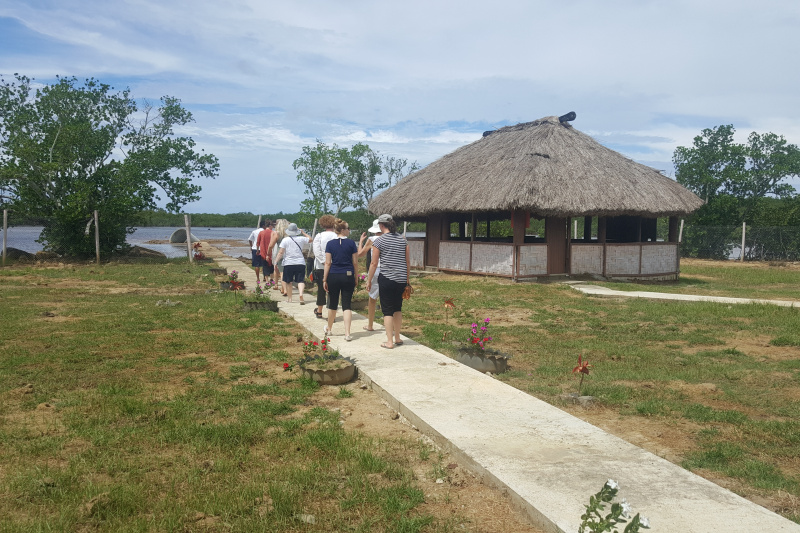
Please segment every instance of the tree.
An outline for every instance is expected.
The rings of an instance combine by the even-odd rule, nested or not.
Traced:
[[[390,188],[394,184],[398,183],[401,179],[414,172],[420,168],[416,161],[413,162],[409,165],[407,158],[396,158],[392,156],[387,156],[383,163],[383,169],[387,175],[387,184]]]
[[[341,148],[335,144],[330,147],[318,139],[315,147],[304,146],[300,157],[293,162],[293,167],[297,172],[297,180],[304,184],[307,197],[301,204],[301,209],[318,217],[327,212],[333,212],[337,215],[347,207],[366,208],[376,193],[398,181],[418,168],[416,161],[409,166],[406,159],[388,157],[384,160],[380,153],[363,143],[358,143],[349,148]],[[379,179],[385,170],[387,178],[383,180]]]
[[[124,249],[126,235],[131,233],[143,210],[155,208],[161,191],[168,198],[167,210],[178,212],[185,204],[199,199],[200,186],[192,183],[193,178],[218,176],[219,166],[216,156],[196,152],[192,138],[175,136],[174,128],[192,122],[192,115],[182,107],[178,98],[164,96],[157,108],[146,101],[141,112],[127,89],[121,92],[92,78],[79,85],[76,78],[57,78],[56,82],[33,91],[31,79],[15,74],[15,81],[0,81],[0,204],[24,215],[35,213],[50,220],[40,238],[46,249],[71,255],[85,256],[94,254],[94,236],[88,231],[93,211],[98,210],[100,217],[101,252],[105,255]]]
[[[800,150],[796,145],[788,144],[783,137],[770,133],[765,134],[751,133],[746,144],[738,144],[733,141],[734,129],[732,125],[724,125],[711,129],[705,129],[695,138],[691,148],[677,147],[673,157],[677,181],[705,199],[706,203],[693,218],[696,223],[710,225],[739,225],[743,222],[751,223],[761,199],[767,197],[790,198],[795,195],[795,189],[783,181],[800,173]]]

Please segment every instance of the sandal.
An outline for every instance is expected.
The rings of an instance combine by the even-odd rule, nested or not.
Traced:
[[[353,337],[352,336],[348,334],[349,335],[345,335],[344,340],[347,341],[352,341]]]
[[[386,344],[386,343],[382,343],[381,342],[380,347],[387,349],[393,349],[393,346],[389,345]]]
[[[367,326],[363,326],[363,328],[362,329],[366,331],[375,331],[374,328],[370,328]]]
[[[395,341],[394,344],[394,346],[401,346],[403,345],[403,341]]]
[[[317,318],[322,318],[322,312],[317,309],[314,309],[314,313]]]

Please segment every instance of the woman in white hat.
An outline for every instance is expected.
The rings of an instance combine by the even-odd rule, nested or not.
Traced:
[[[304,231],[299,229],[295,223],[291,223],[285,230],[286,237],[281,241],[277,259],[278,263],[283,259],[283,286],[287,296],[287,302],[292,303],[293,282],[298,283],[299,297],[299,304],[304,305],[305,303],[303,294],[305,289],[306,263],[304,252],[308,245],[311,238]]]
[[[369,272],[367,276],[367,288],[370,292],[374,284],[378,285],[384,324],[387,340],[380,346],[389,350],[404,344],[400,334],[402,326],[402,298],[405,287],[409,284],[410,268],[410,255],[407,240],[397,232],[397,226],[390,214],[384,214],[378,217],[378,225],[383,233],[373,244],[373,253]],[[381,274],[373,279],[373,275],[380,262],[381,268]]]
[[[373,242],[383,233],[378,223],[378,219],[374,219],[372,226],[367,231],[373,234],[367,238],[366,242],[367,233],[362,233],[359,241],[358,250],[358,258],[366,254],[367,255],[366,264],[368,270],[371,263],[372,248]],[[374,331],[374,323],[377,301],[379,297],[379,290],[378,283],[366,284],[370,286],[368,306],[368,325],[362,326],[365,331]],[[380,263],[379,263],[371,279],[377,280],[380,273]]]

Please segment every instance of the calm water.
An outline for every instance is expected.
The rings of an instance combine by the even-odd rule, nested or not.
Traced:
[[[172,233],[179,228],[169,227],[144,227],[138,229],[126,239],[129,245],[136,245],[164,253],[168,257],[185,257],[187,253],[187,244],[152,244],[147,241],[168,241]],[[247,240],[253,228],[216,228],[196,227],[191,230],[193,235],[200,240],[218,240],[241,241],[241,247],[233,244],[219,245],[220,250],[227,254],[235,257],[241,255],[246,257],[250,256],[249,246]],[[19,249],[30,253],[34,253],[42,250],[42,245],[37,242],[43,227],[39,226],[18,226],[7,228],[7,247]],[[2,242],[2,231],[0,227],[0,247]]]

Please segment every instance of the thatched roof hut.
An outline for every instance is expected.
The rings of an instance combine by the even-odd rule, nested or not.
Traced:
[[[558,275],[589,274],[612,278],[676,279],[679,271],[679,216],[689,215],[704,203],[698,196],[656,170],[633,161],[606,147],[567,124],[576,117],[571,113],[563,117],[547,117],[485,133],[483,138],[453,152],[410,175],[372,200],[368,208],[374,213],[390,213],[397,219],[426,221],[426,238],[410,243],[412,265],[419,267],[495,275],[518,279]],[[659,230],[659,220],[668,217],[667,226]],[[545,220],[534,229],[531,219]],[[578,239],[578,220],[582,218],[582,232]],[[501,228],[500,233],[489,228]]]
[[[392,213],[396,218],[419,219],[433,213],[469,213],[521,209],[543,216],[611,216],[628,215],[657,217],[687,215],[700,207],[704,202],[693,193],[654,169],[635,162],[608,148],[556,117],[546,117],[536,121],[505,127],[486,134],[483,138],[460,148],[412,174],[374,199],[368,208],[374,213]]]

